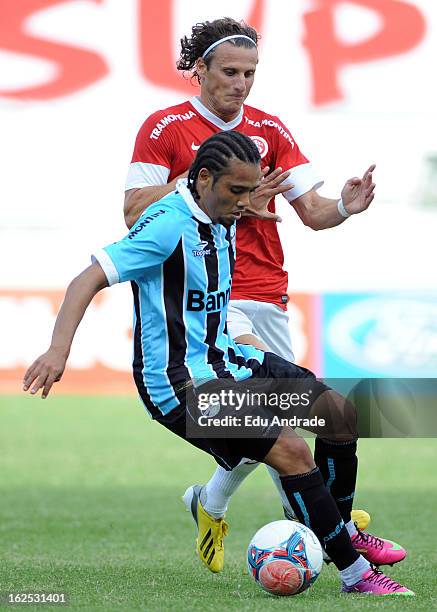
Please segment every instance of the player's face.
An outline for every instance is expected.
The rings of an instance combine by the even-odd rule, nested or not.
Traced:
[[[249,205],[250,194],[261,184],[261,172],[260,165],[242,162],[234,159],[230,162],[227,173],[221,176],[215,181],[207,169],[201,169],[196,186],[199,194],[199,205],[214,223],[220,223],[225,226],[229,226],[241,218],[243,212]]]
[[[200,78],[201,92],[200,97],[204,105],[226,122],[230,121],[237,116],[252,87],[258,59],[258,53],[256,47],[247,48],[243,47],[237,47],[227,42],[218,46],[214,51],[208,68],[202,59],[198,60],[197,67],[197,72]]]

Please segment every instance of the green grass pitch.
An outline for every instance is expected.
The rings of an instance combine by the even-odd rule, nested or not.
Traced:
[[[325,566],[316,584],[306,593],[293,598],[276,598],[266,594],[250,580],[246,570],[245,551],[252,534],[265,523],[282,518],[280,503],[263,466],[249,477],[235,496],[228,513],[231,534],[226,538],[226,562],[223,574],[213,575],[197,561],[194,550],[195,529],[189,514],[185,512],[180,497],[189,484],[204,481],[214,468],[213,460],[148,419],[136,398],[66,397],[54,395],[45,401],[27,396],[0,396],[0,591],[67,592],[69,604],[66,610],[162,610],[193,611],[240,610],[256,611],[293,609],[329,612],[372,609],[437,610],[435,589],[437,570],[435,519],[437,505],[436,440],[361,440],[360,445],[360,470],[356,507],[364,507],[373,515],[372,532],[401,542],[410,553],[405,561],[387,572],[417,592],[416,599],[376,599],[360,596],[341,596],[335,568]],[[24,609],[53,609],[58,606],[28,606]]]

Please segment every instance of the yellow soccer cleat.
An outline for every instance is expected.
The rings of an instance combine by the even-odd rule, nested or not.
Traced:
[[[224,564],[224,550],[223,539],[228,533],[228,525],[223,518],[216,519],[208,514],[204,509],[200,501],[200,492],[203,486],[197,485],[193,485],[188,488],[182,498],[187,510],[190,511],[198,527],[198,535],[196,539],[196,549],[201,560],[211,572],[216,573],[220,572],[223,568]]]
[[[369,524],[370,524],[371,518],[369,514],[364,510],[352,510],[351,515],[352,520],[360,531],[366,531]]]

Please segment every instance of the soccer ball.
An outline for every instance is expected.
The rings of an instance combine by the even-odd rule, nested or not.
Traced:
[[[249,545],[247,559],[249,573],[262,588],[272,594],[284,596],[293,595],[303,592],[314,583],[321,571],[323,562],[323,552],[319,541],[311,530],[298,522],[286,520],[280,520],[269,523],[256,532]]]

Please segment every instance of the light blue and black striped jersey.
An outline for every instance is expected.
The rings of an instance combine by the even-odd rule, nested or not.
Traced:
[[[213,224],[210,219],[198,206],[186,186],[186,182],[181,180],[177,185],[177,190],[148,207],[125,238],[106,247],[93,255],[103,269],[110,285],[118,282],[131,281],[134,295],[134,378],[141,397],[151,415],[156,419],[181,405],[176,393],[190,380],[196,385],[216,378],[229,377],[239,380],[248,379],[264,360],[264,353],[254,347],[236,344],[227,332],[226,319],[235,259],[235,223],[227,228],[220,224]]]

